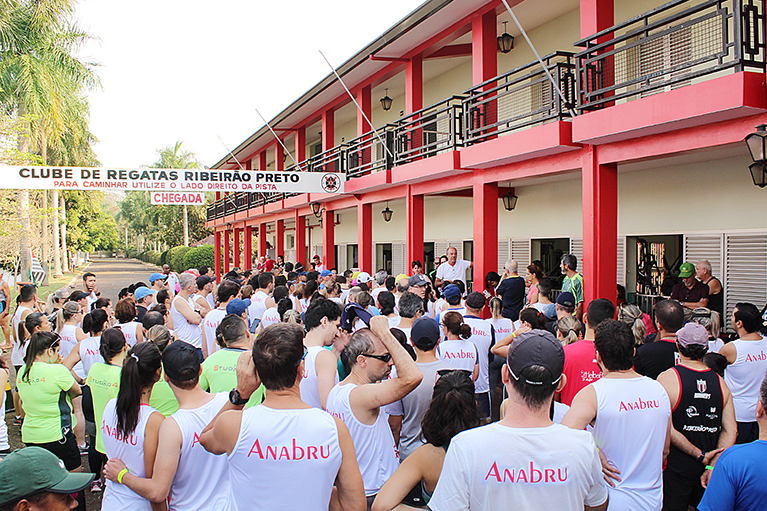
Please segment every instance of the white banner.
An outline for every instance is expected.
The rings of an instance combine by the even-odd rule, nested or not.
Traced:
[[[345,174],[330,172],[285,172],[250,170],[241,171],[237,170],[195,169],[118,168],[50,167],[26,166],[0,166],[0,189],[32,189],[95,190],[198,192],[237,191],[272,193],[344,193]]]
[[[202,192],[160,192],[154,191],[150,193],[151,205],[205,205],[205,194]]]

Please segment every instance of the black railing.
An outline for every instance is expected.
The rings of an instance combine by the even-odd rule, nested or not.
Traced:
[[[556,82],[565,100],[560,97],[546,73],[536,60],[471,88],[464,93],[467,97],[463,101],[463,143],[467,145],[484,141],[491,137],[531,125],[542,123],[554,119],[570,117],[576,101],[574,53],[554,52],[542,58],[549,72]]]
[[[461,135],[461,116],[463,96],[454,96],[436,104],[422,109],[398,120],[393,124],[394,142],[394,165],[401,165],[422,158],[434,156],[448,151],[455,150],[463,145]]]
[[[693,5],[692,0],[674,0],[646,13],[614,26],[576,43],[587,48],[576,55],[578,68],[578,110],[591,111],[629,97],[641,97],[690,84],[695,78],[732,68],[739,72],[746,67],[765,70],[765,0],[711,0]]]
[[[345,167],[347,178],[358,177],[382,170],[391,169],[393,165],[394,143],[394,136],[392,130],[392,125],[387,125],[377,130],[378,136],[372,131],[348,142],[346,150]]]

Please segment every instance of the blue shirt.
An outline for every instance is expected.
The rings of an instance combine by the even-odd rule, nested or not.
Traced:
[[[767,498],[767,446],[767,441],[758,440],[751,443],[733,446],[724,451],[719,458],[702,500],[698,507],[699,511],[764,511]]]

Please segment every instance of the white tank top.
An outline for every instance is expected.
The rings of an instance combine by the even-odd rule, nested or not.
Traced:
[[[293,305],[293,309],[297,310],[303,310],[300,299],[293,295],[291,295],[290,298]]]
[[[175,331],[179,339],[184,341],[190,344],[196,348],[202,348],[202,336],[200,326],[189,322],[177,309],[176,304],[178,300],[184,300],[184,298],[178,295],[172,300],[171,311],[171,315]],[[191,297],[187,302],[193,311],[197,308],[191,301]]]
[[[510,319],[506,318],[498,318],[500,319],[490,321],[494,328],[497,342],[509,335],[514,331],[513,323]]]
[[[251,297],[251,303],[248,309],[248,317],[250,318],[251,322],[256,319],[260,319],[263,315],[266,310],[266,300],[270,297],[265,291],[257,290]]]
[[[475,393],[484,393],[489,391],[489,376],[488,372],[490,349],[495,340],[492,324],[489,320],[485,320],[471,316],[464,316],[464,322],[472,327],[472,336],[467,340],[476,346],[479,363],[479,368],[478,377],[475,383]]]
[[[616,483],[616,488],[609,488],[610,510],[662,510],[663,484],[662,478],[663,454],[669,418],[671,413],[669,398],[663,386],[655,380],[643,376],[629,379],[603,378],[591,384],[596,392],[598,405],[593,434],[597,447],[602,450],[610,462],[620,470],[622,481]]]
[[[206,297],[206,302],[207,300],[209,307],[214,310],[216,306],[215,301],[214,293],[209,293]]]
[[[221,348],[216,341],[216,330],[225,316],[226,316],[226,311],[221,309],[213,309],[207,314],[203,320],[203,328],[205,333],[207,348],[208,350],[207,357],[219,350]]]
[[[18,340],[19,330],[19,324],[21,320],[21,315],[26,311],[31,311],[33,310],[25,306],[19,305],[15,311],[12,320],[12,325],[16,340],[13,344],[12,350],[11,361],[14,366],[20,366],[24,364],[24,358],[26,354],[26,349],[29,341],[28,337],[23,343]]]
[[[0,450],[6,450],[10,449],[10,445],[8,439],[8,434],[7,425],[4,419],[0,423]],[[6,410],[5,409],[5,399],[0,399],[0,417],[5,417]],[[0,371],[5,371],[10,378],[9,370],[0,369]]]
[[[105,363],[105,362],[100,352],[100,336],[96,337],[89,337],[81,341],[80,344],[79,351],[84,373],[87,375],[93,365],[98,362]]]
[[[101,428],[105,452],[108,458],[116,458],[121,460],[133,475],[140,477],[145,477],[144,447],[145,431],[149,416],[157,410],[146,404],[141,404],[137,426],[133,433],[126,438],[118,437],[117,430],[116,399],[112,399],[107,404],[104,411]],[[137,494],[125,485],[108,480],[102,503],[102,509],[112,511],[152,511],[150,502]]]
[[[341,419],[348,428],[355,447],[357,458],[365,489],[366,496],[375,495],[395,471],[399,465],[398,454],[392,433],[388,421],[388,415],[381,410],[374,424],[370,425],[364,424],[358,420],[352,411],[349,398],[351,392],[357,385],[349,383],[344,385],[336,385],[329,394],[327,402],[327,409],[332,415]]]
[[[318,379],[316,371],[316,359],[318,354],[326,348],[318,346],[312,346],[307,348],[307,355],[304,360],[305,366],[304,376],[300,383],[301,399],[309,405],[315,408],[322,409],[319,397],[318,384]],[[336,370],[335,375],[335,385],[339,382],[338,372]]]
[[[452,340],[442,341],[438,344],[436,352],[437,357],[455,369],[472,372],[477,362],[477,350],[475,345],[468,340]]]
[[[738,422],[756,422],[756,404],[759,399],[759,391],[761,383],[767,370],[767,339],[763,338],[758,341],[750,341],[738,340],[732,341],[736,348],[737,355],[735,362],[727,366],[725,373],[725,381],[732,392],[735,415]]]
[[[65,323],[60,333],[60,354],[63,360],[68,356],[77,343],[76,333],[77,327],[74,325],[66,325]],[[76,364],[73,369],[77,376],[84,379],[87,375],[85,372],[82,361]]]
[[[342,457],[335,420],[326,412],[312,408],[302,409],[276,410],[262,405],[243,410],[239,438],[228,460],[229,474],[232,490],[233,508],[241,510],[280,510],[327,511],[334,483],[342,462]]]
[[[231,490],[227,466],[228,461],[226,455],[214,455],[205,450],[198,439],[202,431],[228,401],[228,393],[223,392],[214,395],[213,399],[201,407],[194,409],[180,409],[171,416],[181,431],[183,439],[178,467],[170,490],[169,511],[193,511],[202,509],[220,511],[226,511],[229,507]]]
[[[261,317],[260,325],[264,328],[281,322],[281,318],[279,316],[278,309],[275,307],[270,307],[264,311]]]
[[[135,321],[131,321],[127,323],[119,323],[114,326],[119,329],[123,332],[127,344],[132,347],[137,343],[137,336],[136,331],[140,324]]]

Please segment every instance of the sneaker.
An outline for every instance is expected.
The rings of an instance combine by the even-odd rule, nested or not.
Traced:
[[[91,490],[89,490],[93,493],[98,493],[102,492],[102,485],[101,481],[98,479],[92,483]]]
[[[19,417],[14,417],[13,424],[17,426],[21,426],[23,423],[23,418]]]
[[[88,453],[89,446],[86,444],[81,446],[78,445],[79,452],[81,456],[87,455]]]

